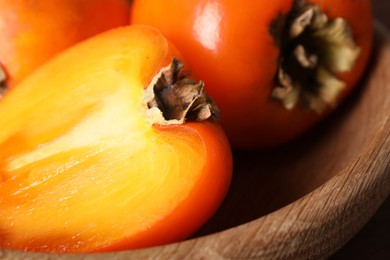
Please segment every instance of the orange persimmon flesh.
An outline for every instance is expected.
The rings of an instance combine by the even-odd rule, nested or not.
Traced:
[[[132,26],[112,30],[90,39],[69,49],[41,67],[8,93],[0,103],[0,203],[0,248],[53,252],[92,252],[144,247],[181,240],[193,233],[211,217],[225,196],[231,179],[232,161],[229,145],[222,129],[215,123],[208,121],[163,126],[153,125],[146,119],[143,101],[144,90],[158,71],[179,55],[172,45],[156,30],[142,26]]]
[[[60,52],[80,41],[109,29],[123,26],[128,24],[130,5],[129,0],[36,0],[32,1],[18,0],[0,0],[0,36],[1,40],[0,47],[0,64],[7,73],[7,87],[13,87],[35,69],[40,65]]]

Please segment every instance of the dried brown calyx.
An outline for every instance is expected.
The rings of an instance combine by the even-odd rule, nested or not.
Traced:
[[[273,23],[271,27],[271,32],[274,36],[277,43],[281,49],[281,53],[279,61],[279,68],[276,77],[277,84],[272,93],[272,97],[277,100],[281,101],[286,109],[291,109],[297,106],[306,109],[313,110],[320,113],[329,106],[334,107],[337,103],[338,98],[340,94],[345,87],[345,83],[337,78],[336,74],[350,71],[353,67],[360,53],[360,49],[356,44],[353,37],[351,29],[346,20],[342,18],[329,19],[326,14],[321,11],[319,7],[304,0],[295,0],[292,9],[288,15],[280,15]]]
[[[0,65],[0,99],[3,96],[6,91],[6,75],[4,71],[1,67]]]
[[[183,70],[183,64],[178,59],[174,59],[168,66],[163,68],[155,77],[152,82],[145,91],[145,102],[148,108],[146,112],[149,119],[152,124],[160,124],[164,125],[173,124],[181,124],[187,121],[201,121],[209,119],[219,120],[219,111],[215,103],[207,94],[204,89],[204,83],[201,81],[197,82],[189,78]]]

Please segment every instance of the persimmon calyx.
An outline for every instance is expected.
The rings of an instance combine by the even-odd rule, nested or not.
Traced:
[[[334,19],[329,19],[327,15],[316,5],[308,3],[306,0],[295,0],[292,9],[288,15],[279,17],[273,24],[271,28],[277,37],[276,42],[280,45],[281,51],[279,62],[279,68],[276,77],[277,84],[272,93],[272,97],[277,100],[281,101],[286,109],[292,109],[298,105],[305,109],[313,110],[319,113],[323,112],[328,106],[333,107],[337,105],[338,97],[345,87],[345,83],[337,78],[336,74],[350,71],[353,67],[360,53],[360,49],[356,44],[353,38],[352,30],[345,19],[339,17]]]
[[[147,107],[146,113],[149,121],[153,124],[167,125],[172,124],[182,124],[187,121],[201,121],[209,119],[218,120],[220,113],[218,108],[214,102],[204,90],[204,83],[201,81],[197,82],[192,79],[188,78],[186,74],[183,70],[183,63],[174,57],[172,62],[167,66],[161,69],[153,79],[150,85],[145,89],[144,96],[144,100]]]
[[[0,65],[0,98],[5,94],[6,90],[6,75],[4,71],[1,67]]]

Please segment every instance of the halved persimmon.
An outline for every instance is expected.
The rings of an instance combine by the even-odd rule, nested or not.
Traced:
[[[8,87],[12,87],[19,82],[37,67],[61,51],[82,40],[112,28],[127,25],[130,6],[130,2],[126,0],[52,0],[48,1],[44,0],[27,1],[23,0],[0,0],[0,65],[6,73],[7,77],[4,84]],[[0,82],[3,80],[0,75]]]
[[[11,89],[0,103],[0,203],[0,247],[9,249],[54,252],[91,252],[144,247],[181,240],[193,233],[213,215],[227,192],[231,178],[232,160],[230,148],[223,130],[210,119],[219,113],[203,89],[203,84],[188,78],[188,73],[180,60],[180,55],[161,33],[154,29],[142,26],[132,26],[112,30],[90,39],[71,48],[39,68],[16,87]]]

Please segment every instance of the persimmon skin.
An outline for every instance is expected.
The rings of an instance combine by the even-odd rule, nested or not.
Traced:
[[[177,47],[186,58],[194,74],[205,82],[205,88],[221,109],[221,122],[230,140],[233,147],[246,149],[274,147],[283,144],[303,134],[335,110],[331,107],[321,114],[299,108],[288,110],[278,101],[272,99],[271,94],[274,87],[280,51],[270,30],[273,23],[280,14],[287,14],[291,9],[294,0],[266,1],[245,1],[223,0],[184,1],[176,0],[166,2],[155,0],[134,0],[129,22],[133,24],[149,24],[161,30]],[[361,51],[359,58],[351,71],[338,76],[345,81],[346,86],[337,103],[340,104],[358,83],[368,63],[372,44],[372,20],[370,0],[348,0],[344,1],[334,0],[313,0],[308,2],[316,4],[331,18],[342,17],[346,19],[352,29],[354,38]]]
[[[125,0],[55,0],[47,1],[43,0],[33,1],[16,0],[12,1],[0,0],[0,36],[1,40],[0,49],[0,63],[7,75],[7,86],[12,87],[22,80],[27,75],[40,65],[61,51],[87,38],[112,28],[123,26],[128,24],[128,14],[130,7],[129,1]]]
[[[221,127],[213,122],[207,121],[164,126],[152,125],[145,117],[146,106],[143,102],[144,90],[158,71],[169,64],[174,57],[182,58],[177,51],[159,31],[146,26],[131,26],[112,30],[77,44],[40,67],[7,94],[0,103],[0,126],[4,128],[0,135],[0,248],[50,252],[99,252],[152,246],[182,240],[193,233],[212,216],[222,201],[229,187],[232,171],[232,157],[229,144]]]

